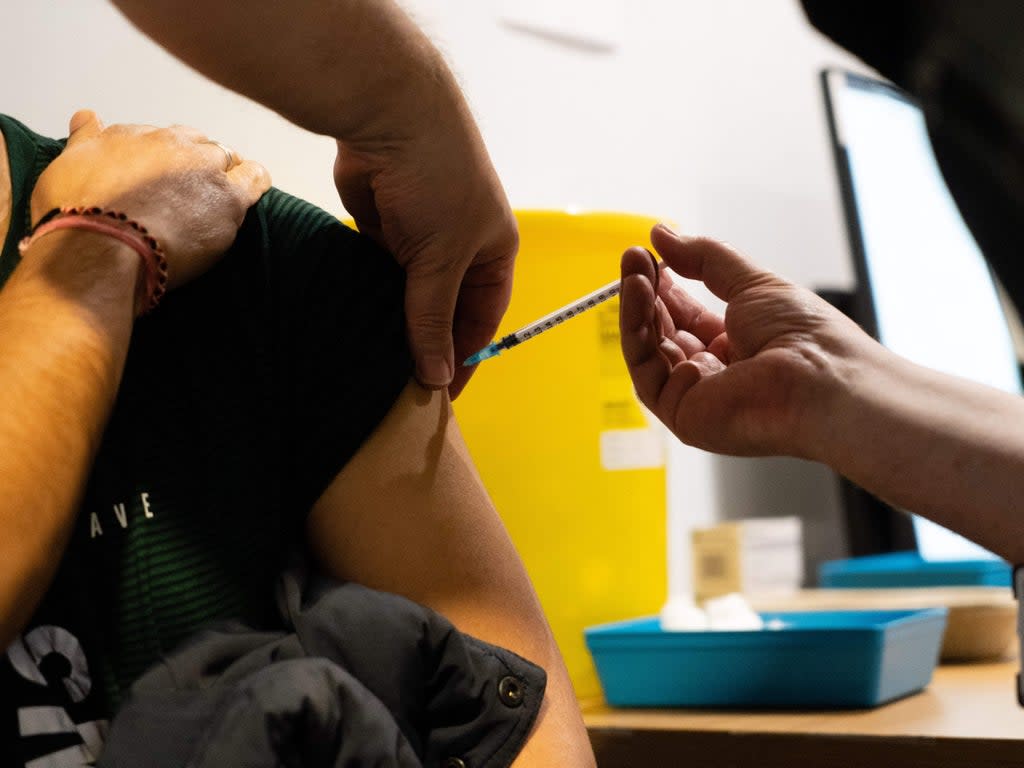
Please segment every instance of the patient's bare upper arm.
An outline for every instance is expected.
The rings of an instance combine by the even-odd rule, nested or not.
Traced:
[[[307,524],[309,546],[321,565],[335,576],[403,595],[442,612],[460,628],[488,639],[491,621],[508,623],[509,616],[540,616],[539,607],[518,556],[476,472],[444,392],[428,392],[412,381],[365,444],[340,472],[314,506]],[[509,638],[503,636],[492,639],[507,643]]]

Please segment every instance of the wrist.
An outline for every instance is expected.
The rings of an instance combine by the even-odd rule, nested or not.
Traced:
[[[819,342],[815,362],[804,391],[800,393],[801,411],[794,430],[796,449],[790,452],[801,458],[823,463],[838,469],[853,443],[857,442],[856,435],[862,425],[872,388],[876,385],[879,372],[885,371],[887,350],[859,329],[854,333],[837,335]]]
[[[56,232],[71,229],[96,233],[126,245],[139,255],[141,267],[136,286],[135,315],[147,313],[158,304],[167,288],[167,262],[162,250],[157,242],[142,225],[120,212],[93,207],[60,207],[52,210],[41,218],[30,234],[19,243],[19,252],[24,256],[34,243]]]
[[[118,316],[126,312],[133,318],[141,273],[141,265],[138,253],[126,244],[102,234],[89,231],[67,229],[53,232],[33,243],[23,254],[17,270],[20,280],[40,280],[53,293],[94,314]]]
[[[885,431],[888,419],[886,414],[890,398],[898,398],[903,385],[910,373],[901,370],[905,362],[876,341],[865,336],[837,360],[832,379],[825,386],[825,390],[815,422],[814,433],[808,458],[824,463],[841,473],[847,474],[853,470],[864,451],[882,450],[876,443],[880,433]]]
[[[406,44],[398,48],[402,55],[367,81],[364,96],[351,101],[344,111],[344,117],[333,128],[332,134],[341,145],[350,151],[380,153],[407,146],[423,134],[427,127],[432,133],[437,126],[452,122],[462,125],[470,115],[469,108],[452,72],[443,57],[420,30],[409,22],[411,29],[402,32],[402,40],[416,39],[418,44]],[[363,104],[366,110],[352,109],[350,104]]]

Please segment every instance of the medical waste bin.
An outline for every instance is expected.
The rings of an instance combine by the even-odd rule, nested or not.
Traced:
[[[584,627],[659,611],[667,594],[665,446],[664,432],[637,401],[620,352],[617,297],[482,364],[454,406],[472,456],[532,578],[580,697],[597,696],[601,690],[584,642]],[[618,278],[621,253],[630,245],[647,245],[654,219],[628,214],[518,211],[521,242],[511,305],[499,331],[500,337]]]

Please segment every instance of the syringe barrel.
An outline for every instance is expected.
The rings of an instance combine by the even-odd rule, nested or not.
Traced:
[[[619,294],[621,286],[619,280],[597,289],[574,302],[555,311],[511,334],[520,342],[525,341],[601,303]]]

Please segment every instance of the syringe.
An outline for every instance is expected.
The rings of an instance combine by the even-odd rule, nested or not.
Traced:
[[[598,289],[574,302],[559,309],[485,347],[469,357],[464,361],[463,366],[471,366],[498,355],[504,350],[509,349],[598,305],[620,293],[621,281],[616,281]]]

